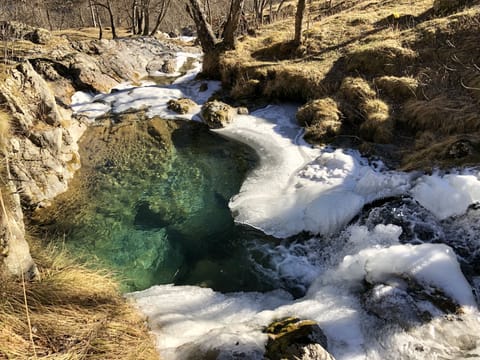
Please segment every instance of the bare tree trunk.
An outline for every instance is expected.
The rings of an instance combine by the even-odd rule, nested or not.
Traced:
[[[269,23],[272,23],[274,19],[274,16],[272,8],[273,6],[273,0],[269,0]]]
[[[208,19],[209,24],[212,24],[212,15],[210,3],[210,0],[206,0],[206,5],[207,9]]]
[[[95,6],[95,16],[97,20],[99,31],[99,40],[102,40],[103,38],[103,28],[101,19],[99,15],[98,8],[99,7]]]
[[[89,6],[91,14],[93,27],[97,27],[97,25],[95,13],[94,7],[92,1],[93,0],[89,0]]]
[[[280,12],[285,2],[285,0],[281,0],[276,10],[276,15],[277,17]]]
[[[294,45],[299,46],[302,44],[302,31],[303,19],[305,11],[306,0],[298,0],[297,9],[295,19],[295,28]]]
[[[135,0],[132,2],[131,11],[132,29],[131,28],[132,34],[136,35],[137,25],[138,18],[137,13],[138,10],[137,5],[137,1]]]
[[[150,14],[149,9],[147,6],[144,10],[144,16],[143,14],[144,20],[144,25],[142,33],[142,35],[146,36],[149,34],[150,22]]]
[[[217,42],[217,40],[214,34],[210,25],[207,21],[199,0],[189,0],[190,5],[187,9],[192,18],[195,23],[197,29],[198,37],[200,41],[202,48],[203,52],[206,54],[214,50]]]
[[[48,25],[51,32],[53,29],[53,25],[51,21],[50,11],[49,10],[47,6],[46,10],[46,14]]]
[[[107,0],[107,12],[108,10],[111,26],[112,38],[115,39],[117,38],[116,28],[115,25],[115,20],[113,12],[110,1],[111,0]]]
[[[245,0],[232,0],[231,5],[226,24],[224,29],[223,42],[223,47],[228,50],[234,49],[235,45],[235,32],[237,31]]]
[[[161,6],[159,10],[157,10],[158,12],[156,22],[154,27],[150,34],[152,36],[154,36],[158,30],[158,29],[160,25],[164,19],[170,6],[171,0],[162,0]]]

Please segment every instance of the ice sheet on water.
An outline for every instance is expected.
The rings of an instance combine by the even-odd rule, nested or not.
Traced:
[[[410,176],[406,174],[374,171],[356,152],[351,151],[318,149],[310,147],[302,140],[302,130],[295,122],[294,114],[295,108],[284,106],[271,106],[248,115],[237,116],[232,124],[217,132],[245,143],[256,149],[260,158],[260,164],[250,175],[243,184],[239,194],[231,200],[230,207],[237,222],[250,225],[276,237],[287,237],[305,231],[317,234],[329,234],[338,231],[352,219],[362,208],[365,204],[379,198],[401,194],[408,190]]]

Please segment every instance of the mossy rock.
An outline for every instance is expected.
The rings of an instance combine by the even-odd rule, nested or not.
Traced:
[[[173,99],[168,101],[167,106],[168,109],[173,111],[179,114],[184,114],[191,113],[193,109],[194,109],[199,106],[193,100],[186,98],[182,98],[178,99]]]
[[[265,358],[271,360],[289,359],[334,360],[327,350],[327,339],[320,327],[314,321],[308,320],[301,320],[293,316],[272,322],[264,331],[268,336],[268,341],[266,347]]]
[[[220,101],[215,100],[207,102],[203,105],[201,111],[201,115],[206,124],[211,128],[221,128],[230,123],[233,119],[236,113],[236,109]]]

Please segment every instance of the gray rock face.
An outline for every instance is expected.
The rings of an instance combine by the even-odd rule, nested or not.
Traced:
[[[231,122],[237,113],[236,109],[222,102],[214,100],[206,103],[202,106],[201,113],[202,118],[209,127],[214,129],[223,127]]]
[[[22,201],[31,208],[48,205],[49,200],[67,189],[68,182],[80,165],[77,142],[86,127],[77,120],[71,118],[71,110],[60,108],[56,103],[55,98],[46,82],[32,67],[29,62],[24,62],[12,71],[12,75],[0,87],[0,97],[4,98],[10,107],[14,125],[17,130],[15,135],[11,139],[11,149],[10,162],[12,175],[18,188],[22,194]]]
[[[10,180],[6,185],[6,189],[8,193],[2,193],[0,196],[2,197],[0,213],[0,259],[3,259],[3,264],[0,263],[9,273],[15,276],[19,276],[24,275],[26,279],[32,279],[36,277],[38,273],[36,266],[30,254],[29,246],[25,238],[25,231],[23,221],[23,215],[20,204],[20,198],[13,183]]]
[[[51,39],[51,33],[45,29],[32,27],[22,23],[13,21],[2,21],[0,24],[0,34],[4,34],[7,39],[23,39],[28,40],[36,44],[44,44],[48,43]]]

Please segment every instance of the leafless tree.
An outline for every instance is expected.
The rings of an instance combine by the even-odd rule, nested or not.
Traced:
[[[297,7],[297,9],[295,19],[295,24],[294,45],[299,46],[302,44],[302,37],[303,21],[305,10],[306,4],[306,0],[298,0]]]
[[[99,37],[101,38],[102,36],[102,27],[100,22],[100,18],[98,15],[98,8],[100,7],[106,10],[108,13],[111,28],[112,38],[115,39],[118,37],[116,32],[115,17],[113,10],[112,4],[110,0],[97,0],[93,2],[93,4],[96,8],[97,20],[99,25],[100,33]]]
[[[218,70],[219,58],[222,53],[228,50],[234,49],[235,45],[235,36],[243,11],[245,0],[231,0],[229,9],[226,20],[223,27],[223,39],[218,39],[215,35],[210,24],[207,20],[203,7],[199,0],[189,0],[187,7],[188,12],[194,21],[197,29],[197,35],[203,50],[204,54],[203,68],[202,69],[204,74],[213,78],[218,77],[219,72]]]

